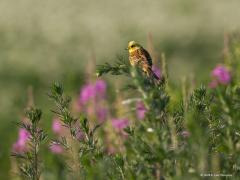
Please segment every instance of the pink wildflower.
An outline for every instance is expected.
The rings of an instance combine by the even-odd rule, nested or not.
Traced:
[[[76,139],[80,141],[84,140],[85,136],[83,131],[79,128],[78,128],[76,132]]]
[[[51,152],[55,154],[59,154],[63,153],[64,149],[63,149],[62,145],[55,142],[53,142],[50,146],[50,148]]]
[[[105,97],[106,91],[106,85],[105,81],[101,80],[97,80],[96,82],[92,84],[88,84],[84,86],[83,87],[81,90],[80,94],[79,103],[80,105],[84,105],[88,103],[91,100],[96,98],[97,96],[101,98]]]
[[[124,128],[128,127],[129,123],[128,119],[113,119],[112,121],[112,125],[115,129],[120,130],[124,129]]]
[[[160,69],[156,66],[153,65],[152,70],[157,76],[160,80],[161,77],[161,73]]]
[[[61,121],[57,118],[53,120],[52,125],[52,129],[54,133],[59,135],[62,134],[63,130],[63,127]]]
[[[182,131],[181,134],[184,138],[186,138],[190,136],[190,132],[185,130],[186,131]]]
[[[218,85],[218,81],[214,79],[214,80],[211,81],[208,85],[209,88],[216,88]]]
[[[106,82],[102,80],[97,80],[95,84],[95,88],[96,94],[97,94],[101,97],[104,97],[106,93],[106,89],[107,85],[106,87]]]
[[[81,89],[79,101],[80,104],[86,104],[88,101],[96,96],[95,86],[91,84],[88,84],[86,85]]]
[[[137,102],[136,106],[136,110],[137,118],[140,120],[144,119],[145,115],[145,114],[147,111],[147,110],[143,102],[142,101],[138,101],[140,102]]]
[[[212,72],[212,76],[218,81],[218,83],[225,85],[229,84],[231,80],[231,75],[229,71],[225,66],[221,65],[217,65],[213,70]]]
[[[16,143],[13,144],[13,151],[16,153],[23,153],[27,151],[27,143],[30,137],[30,133],[25,129],[24,128],[20,128],[19,130],[18,141],[17,139]]]
[[[98,120],[100,123],[104,122],[107,118],[107,114],[108,112],[106,108],[103,108],[99,107],[96,111],[96,116]]]

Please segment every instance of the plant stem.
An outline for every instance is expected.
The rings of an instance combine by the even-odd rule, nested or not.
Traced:
[[[37,145],[37,141],[36,132],[37,131],[36,126],[37,125],[33,124],[33,134],[34,148],[34,157],[33,161],[34,165],[34,171],[33,178],[34,180],[38,180],[39,179],[38,176],[38,158],[37,147],[38,149]]]

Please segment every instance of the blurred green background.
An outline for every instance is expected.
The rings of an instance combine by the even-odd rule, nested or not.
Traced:
[[[9,156],[12,143],[17,139],[17,128],[12,122],[20,120],[27,103],[27,89],[32,85],[34,94],[35,103],[44,111],[44,127],[50,130],[52,115],[49,110],[52,106],[46,95],[52,82],[56,80],[62,81],[67,91],[72,95],[77,95],[84,80],[85,68],[94,53],[98,65],[105,61],[112,61],[116,59],[116,55],[128,55],[124,49],[130,40],[135,40],[147,48],[147,34],[152,34],[154,48],[158,55],[165,52],[172,81],[177,84],[183,76],[195,74],[197,80],[205,82],[212,67],[222,60],[223,39],[224,33],[239,30],[240,0],[205,0],[201,1],[189,0],[178,0],[174,1],[164,0],[123,0],[119,1],[109,0],[100,1],[68,0],[35,1],[31,0],[0,0],[0,127],[0,179],[9,179],[11,165]]]

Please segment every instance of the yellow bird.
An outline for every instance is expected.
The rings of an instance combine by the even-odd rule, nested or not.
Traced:
[[[128,44],[128,48],[127,49],[129,53],[129,59],[131,66],[136,66],[140,67],[147,76],[156,80],[159,81],[159,79],[157,75],[152,71],[152,60],[150,55],[147,50],[144,49],[141,45],[134,41],[130,41]]]

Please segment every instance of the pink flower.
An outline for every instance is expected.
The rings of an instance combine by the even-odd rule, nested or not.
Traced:
[[[181,134],[184,138],[186,138],[190,136],[190,132],[185,130],[186,131],[182,131]]]
[[[221,65],[218,65],[213,69],[212,74],[213,78],[215,78],[216,79],[218,83],[225,85],[229,84],[231,80],[231,75],[229,71],[225,66]]]
[[[124,129],[124,128],[128,127],[129,123],[128,119],[113,119],[112,121],[112,125],[115,129],[120,130]]]
[[[160,69],[156,66],[153,65],[152,70],[157,76],[160,80],[161,78],[161,73]]]
[[[27,151],[27,143],[30,137],[30,133],[25,129],[24,128],[20,128],[19,131],[18,139],[13,145],[13,151],[16,153],[23,153]]]
[[[88,101],[96,96],[95,85],[89,84],[86,85],[81,89],[79,101],[80,104],[86,104]]]
[[[216,88],[218,85],[218,81],[214,79],[208,84],[209,89],[210,88]]]
[[[145,114],[147,111],[147,110],[143,102],[142,101],[138,101],[140,102],[137,102],[136,106],[136,110],[137,118],[140,120],[144,119],[145,115]]]
[[[96,111],[96,116],[98,120],[100,123],[104,122],[107,118],[107,116],[108,112],[106,108],[103,108],[99,107]]]
[[[25,143],[28,139],[30,136],[30,134],[26,129],[22,128],[19,130],[19,140],[21,143]]]
[[[105,81],[101,80],[97,80],[95,84],[95,88],[96,92],[100,97],[104,97],[106,93],[106,88],[107,86]]]
[[[59,154],[63,153],[64,149],[63,149],[62,145],[55,142],[53,142],[50,146],[50,148],[51,152],[55,154]]]
[[[101,122],[99,123],[101,123],[107,119],[108,110],[103,106],[105,101],[107,86],[106,82],[102,80],[98,80],[94,83],[89,83],[82,88],[80,92],[79,100],[78,101],[79,109],[81,112],[85,112],[88,116],[95,117]]]
[[[63,130],[63,127],[61,121],[57,118],[53,120],[52,125],[52,129],[54,133],[59,135],[62,134]]]
[[[101,80],[97,80],[96,82],[92,84],[88,84],[84,86],[83,87],[81,90],[80,94],[79,103],[80,105],[84,105],[87,104],[90,100],[95,99],[97,96],[101,98],[105,97],[106,93],[106,89],[107,85],[106,85],[105,81]]]
[[[76,132],[76,139],[80,141],[84,140],[85,136],[83,131],[79,128],[78,128]]]
[[[24,145],[22,145],[17,142],[13,144],[12,151],[15,153],[19,153],[19,154],[27,152],[27,147]]]

